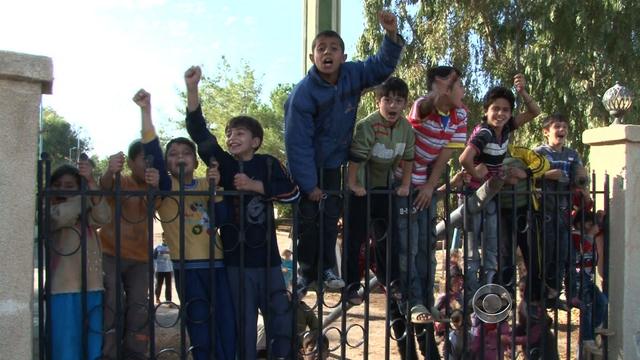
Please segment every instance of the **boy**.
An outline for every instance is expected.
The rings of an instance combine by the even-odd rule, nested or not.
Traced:
[[[557,113],[551,115],[544,120],[542,127],[547,143],[537,147],[533,150],[546,157],[551,165],[551,169],[544,174],[543,190],[555,194],[544,196],[544,202],[543,215],[545,219],[544,230],[545,245],[546,283],[548,287],[548,298],[557,301],[563,280],[569,285],[569,279],[565,279],[565,270],[568,264],[573,257],[573,252],[569,250],[570,214],[570,190],[573,182],[585,176],[585,171],[580,156],[576,151],[565,146],[566,137],[569,130],[569,124],[564,115]],[[570,291],[565,288],[565,292],[575,291],[575,286],[570,286]],[[574,295],[567,293],[568,299]]]
[[[272,156],[255,153],[263,141],[263,129],[258,121],[248,116],[240,116],[230,119],[225,128],[227,151],[223,150],[215,136],[209,132],[200,105],[198,87],[202,74],[199,67],[195,66],[188,69],[184,74],[187,91],[187,108],[186,125],[190,136],[197,143],[199,156],[207,163],[213,155],[220,164],[220,182],[225,189],[246,192],[239,195],[228,195],[225,200],[231,207],[231,222],[221,226],[221,235],[225,252],[225,259],[233,300],[236,307],[236,321],[240,327],[239,334],[243,342],[239,344],[242,358],[256,359],[256,326],[259,308],[265,319],[268,349],[276,357],[291,358],[293,337],[291,308],[284,282],[276,237],[271,201],[292,202],[298,199],[299,192],[280,162]],[[240,218],[240,214],[244,214],[245,218]]]
[[[101,228],[99,234],[103,251],[103,259],[105,291],[104,321],[105,335],[103,350],[103,358],[116,358],[120,339],[116,339],[116,316],[121,316],[123,320],[120,332],[124,339],[123,357],[134,357],[144,355],[148,352],[149,317],[147,304],[149,292],[149,258],[147,208],[146,196],[142,195],[121,196],[120,209],[121,218],[115,218],[116,206],[116,197],[110,195],[107,199],[112,211],[112,221]],[[127,164],[131,171],[131,175],[120,175],[120,189],[124,191],[146,191],[148,186],[158,186],[158,169],[162,164],[162,155],[159,146],[149,147],[150,151],[145,154],[143,150],[144,143],[158,140],[144,139],[135,141],[129,146]],[[125,161],[125,155],[121,152],[110,157],[108,168],[100,179],[101,190],[115,190],[116,174],[120,174],[123,169]],[[120,238],[120,274],[116,273],[117,258],[116,239]],[[153,168],[146,168],[145,155],[153,157]],[[116,294],[116,279],[120,275],[122,283],[120,294]],[[122,308],[117,308],[116,295],[124,299]],[[120,223],[120,232],[116,233],[115,223]]]
[[[196,360],[210,359],[211,354],[211,327],[214,323],[216,359],[235,359],[235,331],[233,313],[233,306],[230,295],[228,280],[222,260],[223,254],[220,246],[214,247],[214,259],[210,259],[210,233],[216,224],[211,224],[208,211],[209,195],[198,195],[184,196],[184,235],[180,233],[179,195],[163,197],[157,211],[160,217],[172,260],[178,292],[192,347],[192,357]],[[207,172],[208,179],[194,179],[194,172],[198,165],[195,146],[192,142],[185,138],[178,137],[173,139],[167,144],[164,157],[167,165],[160,154],[159,176],[160,191],[180,191],[180,166],[183,166],[184,191],[209,191],[209,178],[217,184],[220,176],[215,163]],[[134,97],[134,101],[141,107],[143,141],[147,140],[144,146],[145,153],[160,151],[159,144],[151,118],[150,94],[141,89]],[[218,224],[226,211],[220,199],[216,199],[215,208],[215,218]],[[215,292],[215,318],[210,315],[211,294]],[[213,282],[216,289],[210,288]],[[183,251],[185,258],[180,258]],[[184,251],[180,250],[184,243]]]
[[[412,204],[408,203],[412,198],[399,198],[396,204],[398,219],[398,227],[399,243],[406,244],[411,249],[409,267],[405,270],[410,274],[415,274],[410,281],[408,295],[411,321],[416,324],[425,324],[433,320],[427,307],[431,307],[434,301],[433,292],[436,266],[435,247],[432,225],[436,215],[436,201],[431,201],[433,193],[450,158],[455,147],[461,147],[466,139],[467,111],[463,103],[464,91],[459,70],[449,66],[439,66],[427,70],[427,88],[429,93],[415,101],[408,117],[415,134],[415,157],[411,177],[411,181],[418,191]],[[434,344],[432,327],[430,329],[429,342]],[[437,352],[436,346],[429,346],[431,352]],[[424,258],[427,261],[416,261]]]
[[[299,294],[303,294],[311,283],[316,280],[316,275],[321,275],[326,287],[335,289],[344,287],[344,281],[337,276],[333,269],[336,264],[335,251],[338,229],[337,224],[341,211],[340,197],[336,194],[327,194],[328,191],[339,191],[341,183],[340,167],[347,161],[358,105],[362,91],[381,83],[393,72],[399,59],[404,42],[397,32],[397,20],[393,14],[382,11],[379,15],[380,22],[386,31],[386,35],[377,54],[368,58],[363,62],[345,62],[344,43],[335,31],[323,31],[316,36],[312,43],[312,52],[309,56],[314,64],[305,78],[295,86],[285,104],[285,144],[289,168],[293,178],[303,193],[299,209],[301,217],[298,251],[298,260],[301,272],[296,286]],[[322,222],[319,217],[319,207],[324,209]],[[316,274],[319,267],[323,274]],[[323,228],[319,229],[319,223],[323,223]]]
[[[489,89],[485,96],[483,106],[485,113],[480,124],[476,126],[468,141],[467,146],[459,158],[460,163],[466,172],[472,176],[469,187],[473,190],[479,188],[481,183],[492,177],[505,178],[502,169],[502,164],[508,148],[510,133],[537,116],[540,112],[539,106],[527,92],[525,88],[526,83],[523,74],[517,74],[514,78],[514,86],[519,95],[524,99],[526,111],[514,117],[515,98],[511,90],[498,86]],[[497,204],[495,199],[486,204],[483,212],[468,216],[465,222],[468,235],[468,245],[466,249],[465,265],[466,269],[465,278],[466,282],[465,286],[471,296],[479,288],[480,282],[487,283],[493,283],[498,269],[497,228]],[[483,249],[483,273],[479,275],[480,263],[479,249],[481,229],[484,234],[482,243]]]
[[[110,221],[110,208],[102,196],[93,196],[85,200],[86,209],[82,210],[82,198],[78,195],[52,195],[50,211],[50,236],[48,243],[50,266],[47,270],[50,274],[50,293],[46,300],[50,302],[50,312],[47,316],[47,326],[50,337],[52,359],[81,359],[83,355],[83,333],[87,328],[87,358],[92,359],[100,358],[103,338],[101,331],[103,320],[101,310],[103,302],[102,255],[96,228]],[[99,190],[91,172],[92,168],[87,160],[80,160],[77,168],[70,165],[61,165],[51,175],[50,190],[75,191],[80,190],[81,180],[85,178],[88,190]],[[83,226],[85,228],[86,244],[86,294],[83,294],[81,235]],[[86,295],[86,313],[82,313],[82,302]],[[83,213],[85,217],[85,222],[81,222]]]
[[[402,180],[395,194],[405,197],[408,195],[414,154],[414,135],[411,127],[403,114],[409,92],[407,84],[399,78],[391,77],[375,89],[378,110],[356,124],[353,140],[350,151],[347,183],[352,191],[349,216],[349,236],[347,256],[353,258],[358,256],[361,246],[368,237],[367,210],[367,202],[365,185],[372,189],[389,189],[389,176],[402,160]],[[360,279],[357,261],[349,261],[347,268],[347,299],[358,306],[363,300],[358,294]],[[388,196],[384,194],[372,194],[370,197],[371,223],[383,218],[388,225]],[[390,264],[384,264],[385,245],[379,241],[375,247],[377,258],[383,262],[377,265],[379,280],[384,277],[384,268]],[[406,244],[402,244],[398,255],[401,262],[407,258]],[[400,269],[405,271],[405,276],[401,276],[401,281],[406,280],[406,265]],[[369,172],[369,184],[365,184],[366,172]]]

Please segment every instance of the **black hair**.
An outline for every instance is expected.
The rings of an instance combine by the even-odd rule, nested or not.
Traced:
[[[375,96],[378,101],[383,97],[392,94],[403,98],[406,100],[408,97],[409,91],[408,86],[405,81],[397,77],[390,77],[381,84],[375,88]]]
[[[436,78],[445,78],[449,76],[453,72],[455,72],[458,78],[462,77],[462,74],[460,70],[452,66],[438,66],[436,67],[432,67],[427,70],[427,90],[431,91]]]
[[[512,113],[515,107],[515,97],[511,90],[501,86],[494,86],[488,90],[484,97],[483,102],[483,108],[486,112],[488,110],[492,103],[501,98],[509,102]],[[482,118],[482,122],[487,122],[487,116],[483,114]],[[509,120],[510,122],[513,118],[513,113]]]
[[[52,184],[58,180],[65,175],[70,175],[74,177],[77,183],[78,187],[80,187],[81,181],[81,177],[78,169],[74,166],[67,164],[63,164],[54,170],[50,178],[50,184]]]
[[[509,102],[512,112],[515,107],[515,97],[512,91],[506,87],[500,86],[494,86],[488,90],[484,97],[483,102],[483,108],[486,112],[492,103],[501,98],[506,100]]]
[[[252,137],[256,137],[259,138],[260,142],[257,147],[254,151],[258,149],[261,145],[264,137],[264,132],[262,127],[259,121],[254,118],[249,116],[244,115],[234,117],[229,120],[225,128],[225,133],[227,133],[230,129],[243,128],[247,129],[252,135]]]
[[[173,144],[180,144],[187,145],[192,151],[194,155],[194,159],[196,166],[197,164],[196,146],[190,139],[183,137],[177,137],[170,140],[165,147],[165,151],[164,156],[166,162],[167,159],[169,150]]]
[[[343,40],[339,34],[335,31],[331,30],[324,30],[317,34],[314,38],[311,45],[311,51],[313,54],[317,40],[322,37],[331,38],[338,38],[343,54],[345,50],[345,45]]]
[[[559,122],[563,122],[567,124],[568,127],[569,125],[568,119],[562,114],[560,113],[555,113],[550,115],[545,118],[542,124],[542,128],[548,130],[551,126],[554,123]]]
[[[142,142],[138,138],[138,140],[133,141],[129,146],[127,155],[129,160],[133,161],[138,155],[143,153],[144,151]]]

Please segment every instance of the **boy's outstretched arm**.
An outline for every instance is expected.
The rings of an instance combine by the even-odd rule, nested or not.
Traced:
[[[289,169],[293,178],[303,192],[310,200],[315,201],[320,200],[315,198],[318,192],[322,196],[322,190],[318,188],[317,177],[317,165],[315,156],[314,139],[315,124],[313,120],[313,116],[314,110],[311,105],[310,95],[305,92],[305,89],[296,87],[291,94],[285,105],[285,130],[284,137]]]
[[[268,164],[271,168],[271,172],[270,181],[263,182],[264,196],[269,199],[285,203],[289,203],[297,201],[300,195],[298,188],[294,183],[281,162],[275,158],[269,157],[273,160],[268,162]]]
[[[198,85],[202,75],[201,70],[199,66],[193,66],[185,71],[184,75],[185,83],[187,90],[187,104],[186,127],[190,138],[196,143],[198,155],[205,164],[208,164],[212,156],[216,158],[223,170],[229,163],[235,161],[232,156],[223,150],[220,146],[216,138],[209,130],[201,109],[198,91]]]
[[[389,12],[383,11],[379,13],[379,21],[385,30],[386,34],[376,54],[367,58],[364,62],[355,62],[362,67],[361,73],[362,90],[378,85],[388,78],[394,71],[399,61],[404,43],[404,39],[397,33],[397,21],[396,16]]]
[[[541,112],[540,108],[536,101],[531,97],[526,90],[526,82],[525,78],[523,74],[518,74],[514,76],[514,86],[517,92],[522,98],[526,107],[526,111],[517,115],[515,118],[516,129],[538,116]]]
[[[161,190],[171,190],[171,180],[168,174],[156,132],[152,121],[151,110],[151,95],[145,89],[140,89],[132,99],[140,108],[141,112],[141,131],[142,141],[145,157],[151,161],[150,168],[145,170],[145,179],[150,186],[157,186]]]
[[[192,66],[188,69],[187,69],[184,75],[187,92],[187,106],[188,112],[192,112],[196,110],[200,104],[198,89],[199,82],[202,76],[202,69],[198,66]]]

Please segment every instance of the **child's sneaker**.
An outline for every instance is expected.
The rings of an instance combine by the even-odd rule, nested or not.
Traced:
[[[335,274],[332,269],[326,269],[323,273],[323,278],[325,286],[330,289],[340,289],[344,287],[345,285],[344,281]]]
[[[363,298],[358,292],[358,288],[354,289],[352,288],[347,291],[347,301],[351,304],[355,306],[361,305],[363,302]]]
[[[297,278],[297,281],[295,286],[295,290],[299,299],[301,299],[305,297],[307,293],[308,287],[311,285],[312,281],[311,281],[307,278],[301,274],[299,274]]]

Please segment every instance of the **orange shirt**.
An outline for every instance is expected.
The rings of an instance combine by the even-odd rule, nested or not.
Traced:
[[[103,226],[99,231],[99,235],[102,245],[103,253],[111,256],[115,256],[116,252],[115,244],[116,240],[115,225],[116,220],[120,222],[120,250],[121,258],[124,259],[145,262],[149,262],[149,244],[147,222],[147,202],[145,196],[131,196],[127,195],[121,197],[121,214],[120,219],[115,219],[115,198],[112,196],[107,197],[107,201],[111,209],[111,222]],[[132,191],[145,191],[148,186],[144,183],[137,183],[131,176],[121,176],[121,189]]]

